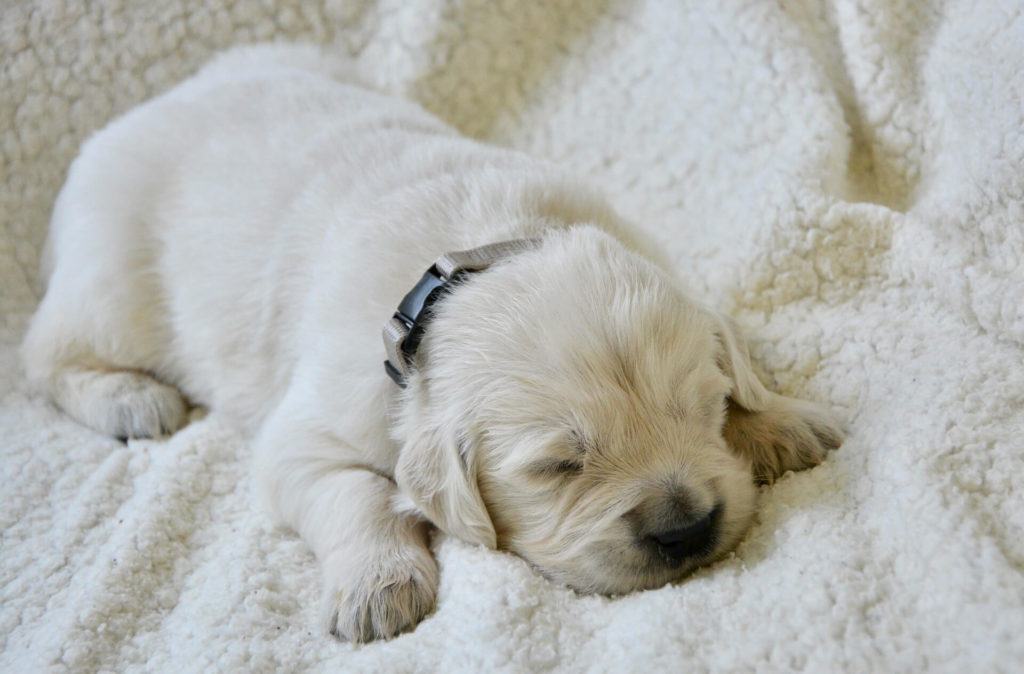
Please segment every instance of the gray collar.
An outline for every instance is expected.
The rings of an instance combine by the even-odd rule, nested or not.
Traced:
[[[412,369],[412,360],[418,347],[425,326],[430,318],[430,308],[438,299],[451,290],[455,282],[468,273],[482,271],[497,261],[537,245],[539,239],[517,239],[487,245],[469,250],[444,253],[424,274],[420,280],[401,302],[395,314],[384,326],[383,339],[387,355],[385,370],[394,382],[403,388]]]

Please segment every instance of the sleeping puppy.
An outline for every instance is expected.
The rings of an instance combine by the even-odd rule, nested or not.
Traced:
[[[655,264],[601,197],[545,162],[468,140],[417,106],[355,85],[345,65],[311,48],[268,46],[230,51],[174,89],[126,114],[87,142],[56,203],[44,263],[50,283],[22,347],[29,378],[77,421],[114,437],[154,437],[183,426],[189,403],[209,406],[250,432],[257,457],[257,480],[273,513],[305,539],[322,566],[329,630],[354,642],[390,637],[414,625],[434,607],[439,571],[427,544],[430,524],[462,540],[519,554],[547,576],[583,592],[618,594],[673,582],[735,547],[755,512],[755,482],[816,464],[842,440],[836,423],[822,407],[768,392],[752,371],[745,346],[727,320],[689,300],[666,270]]]

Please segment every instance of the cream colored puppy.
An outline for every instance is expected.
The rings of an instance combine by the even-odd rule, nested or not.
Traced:
[[[816,464],[841,436],[823,408],[768,392],[752,372],[746,350],[726,320],[688,300],[668,273],[644,257],[603,199],[545,162],[467,140],[417,106],[354,86],[343,65],[310,48],[262,47],[231,51],[179,86],[117,120],[85,144],[56,203],[46,258],[50,284],[22,348],[29,377],[72,417],[109,436],[145,437],[173,432],[185,423],[188,403],[203,404],[232,417],[253,435],[260,481],[272,510],[307,541],[322,565],[331,631],[357,641],[391,636],[417,623],[434,605],[439,570],[428,546],[427,523],[468,542],[516,552],[549,577],[585,592],[621,593],[671,582],[734,547],[752,519],[756,480]],[[384,373],[380,328],[431,262],[443,253],[513,239],[527,241],[447,285],[423,318],[398,385]]]

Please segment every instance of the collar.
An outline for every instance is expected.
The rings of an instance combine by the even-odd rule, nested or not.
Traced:
[[[386,372],[397,385],[404,388],[412,367],[412,360],[417,350],[426,324],[430,318],[432,305],[441,297],[452,289],[453,285],[467,274],[484,270],[496,262],[518,252],[535,247],[538,239],[516,239],[487,245],[469,250],[448,252],[436,260],[410,292],[406,294],[392,318],[384,325],[383,338],[387,359],[384,364]]]

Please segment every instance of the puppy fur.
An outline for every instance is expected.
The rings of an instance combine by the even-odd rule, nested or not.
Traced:
[[[227,52],[181,85],[126,114],[87,142],[56,202],[44,262],[49,285],[22,347],[29,379],[79,422],[115,437],[150,437],[174,432],[185,423],[188,404],[205,404],[249,431],[257,459],[257,479],[271,512],[305,539],[323,568],[326,627],[342,638],[359,641],[390,637],[415,625],[434,606],[439,570],[427,544],[430,524],[466,541],[519,554],[547,576],[582,591],[614,594],[671,583],[734,547],[753,518],[755,482],[818,463],[842,438],[830,414],[819,406],[768,392],[752,371],[745,346],[728,320],[690,300],[599,196],[548,163],[466,139],[414,104],[372,92],[355,81],[345,64],[308,47],[263,46]],[[538,238],[539,244],[470,277],[437,305],[404,391],[384,376],[380,329],[404,294],[439,254],[515,238]]]

